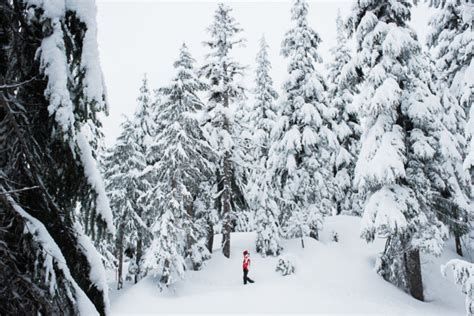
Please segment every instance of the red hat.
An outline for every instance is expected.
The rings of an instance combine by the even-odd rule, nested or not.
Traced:
[[[243,255],[247,255],[248,253],[248,251],[246,249],[243,253]]]

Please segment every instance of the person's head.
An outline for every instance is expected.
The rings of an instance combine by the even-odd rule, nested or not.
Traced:
[[[244,256],[248,256],[249,254],[249,253],[246,249],[243,253]]]

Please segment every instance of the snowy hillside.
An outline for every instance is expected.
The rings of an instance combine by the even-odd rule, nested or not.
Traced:
[[[439,265],[456,256],[449,248],[440,258],[422,256],[426,302],[420,302],[384,280],[373,270],[376,254],[383,249],[383,243],[366,244],[359,236],[360,218],[337,215],[326,220],[320,241],[305,239],[305,249],[301,248],[300,239],[285,241],[283,254],[292,254],[297,261],[297,270],[295,275],[283,277],[275,272],[277,258],[271,257],[263,258],[254,252],[255,233],[236,233],[232,234],[231,259],[226,259],[216,247],[212,258],[200,272],[188,271],[186,279],[177,283],[169,290],[161,292],[157,285],[158,281],[149,276],[134,286],[130,283],[125,284],[124,290],[116,292],[112,273],[110,281],[112,311],[113,315],[145,313],[235,312],[246,313],[280,312],[291,313],[303,312],[318,313],[368,313],[387,314],[464,315],[464,298],[451,280],[444,279],[440,273]],[[254,279],[256,284],[242,285],[241,254],[246,248],[252,253],[252,264],[249,275]],[[337,232],[339,239],[338,244],[332,241],[333,232]],[[220,247],[220,235],[217,235],[214,245]]]

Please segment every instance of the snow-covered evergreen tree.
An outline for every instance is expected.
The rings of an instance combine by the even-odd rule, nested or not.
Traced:
[[[283,94],[280,101],[281,105],[281,114],[273,130],[272,136],[274,141],[270,150],[269,165],[274,178],[273,182],[279,195],[281,213],[281,222],[286,233],[290,237],[298,237],[311,236],[318,239],[318,232],[321,228],[323,216],[332,212],[331,192],[333,184],[330,163],[331,153],[337,142],[336,136],[330,129],[333,114],[329,109],[326,98],[327,87],[324,78],[315,68],[316,64],[322,61],[317,49],[321,40],[319,36],[308,24],[307,18],[308,12],[308,3],[304,0],[295,0],[291,12],[291,16],[294,26],[284,36],[281,53],[289,60],[288,71],[288,77],[283,86]]]
[[[200,183],[206,180],[212,173],[212,165],[210,160],[213,156],[213,150],[205,139],[196,113],[204,107],[202,101],[198,98],[197,93],[206,87],[198,79],[193,68],[194,60],[188,52],[187,48],[184,44],[181,49],[179,58],[175,63],[176,75],[169,86],[160,89],[163,97],[163,105],[159,114],[158,119],[164,128],[156,136],[154,146],[163,156],[154,164],[150,172],[154,173],[157,180],[157,185],[148,195],[148,200],[158,211],[158,217],[153,229],[154,240],[147,254],[147,260],[149,268],[158,268],[161,275],[161,282],[167,285],[172,283],[175,275],[182,276],[185,256],[189,257],[194,268],[198,268],[202,265],[202,261],[210,256],[204,244],[202,229],[206,223],[198,220],[195,215],[195,202],[200,191]]]
[[[333,60],[328,66],[328,98],[336,112],[332,128],[336,134],[338,139],[339,145],[333,156],[335,182],[334,189],[334,199],[336,203],[336,214],[353,214],[360,215],[362,211],[361,198],[358,194],[353,182],[355,165],[360,147],[360,141],[361,129],[357,111],[352,105],[353,99],[353,92],[350,88],[344,81],[343,70],[352,58],[350,49],[347,44],[347,39],[340,11],[339,11],[336,19],[337,31],[337,44],[330,50],[333,56]]]
[[[445,112],[443,119],[446,130],[443,136],[446,160],[446,166],[445,171],[451,175],[441,191],[438,199],[440,208],[440,217],[450,229],[455,238],[456,248],[459,255],[463,254],[460,237],[469,231],[469,208],[469,198],[471,194],[471,178],[464,168],[472,170],[471,151],[467,145],[466,138],[472,143],[472,123],[466,124],[466,117],[472,122],[470,111],[474,98],[474,64],[473,60],[474,34],[473,24],[474,6],[460,1],[443,0],[430,3],[439,9],[429,22],[431,29],[428,38],[428,44],[431,48],[432,57],[435,61],[436,87],[439,92]]]
[[[142,78],[142,83],[139,89],[139,94],[137,100],[137,107],[131,120],[134,130],[136,145],[136,149],[140,151],[135,154],[138,160],[145,156],[146,166],[138,172],[142,172],[139,182],[141,186],[140,191],[142,193],[137,199],[137,204],[136,213],[139,217],[141,222],[141,229],[136,229],[136,244],[132,245],[133,253],[133,257],[135,269],[134,274],[134,279],[135,283],[146,274],[146,269],[143,262],[144,253],[151,243],[152,237],[149,231],[155,220],[157,214],[155,209],[151,205],[145,198],[148,192],[157,185],[156,179],[150,178],[146,172],[148,167],[151,163],[149,154],[152,148],[153,138],[157,132],[157,125],[156,118],[157,107],[161,104],[152,100],[151,93],[148,84],[148,80],[146,74]]]
[[[440,136],[443,126],[441,121],[442,109],[440,102],[430,89],[430,69],[421,52],[421,47],[414,32],[408,25],[412,3],[408,0],[388,1],[371,0],[354,4],[348,23],[349,29],[353,31],[357,42],[357,53],[350,65],[346,78],[361,82],[357,99],[364,127],[361,150],[356,167],[356,183],[367,195],[362,223],[362,237],[371,242],[376,236],[386,238],[385,250],[377,262],[377,270],[385,279],[410,292],[412,296],[420,300],[424,300],[419,250],[434,254],[440,254],[446,233],[444,226],[438,221],[433,202],[433,195],[442,179],[442,161]]]
[[[138,142],[139,136],[138,132],[139,128],[127,118],[121,125],[122,131],[114,146],[105,157],[105,173],[107,189],[110,199],[111,206],[114,214],[114,221],[117,228],[115,247],[115,255],[118,261],[117,272],[118,276],[117,283],[117,289],[123,288],[123,269],[124,253],[125,249],[136,249],[140,239],[147,234],[148,228],[142,217],[144,207],[140,203],[139,199],[145,192],[150,187],[141,174],[146,167],[146,158],[142,149]],[[136,257],[134,264],[138,266],[141,262],[136,262]],[[135,284],[138,280],[137,273],[135,276]]]
[[[98,51],[95,1],[25,1],[3,1],[0,5],[0,58],[1,62],[0,71],[0,162],[0,256],[0,289],[1,295],[0,314],[85,314],[105,314],[109,311],[108,292],[104,268],[91,240],[82,229],[97,242],[114,231],[112,215],[105,189],[97,164],[97,159],[101,145],[100,116],[108,112]]]
[[[204,43],[210,51],[206,56],[205,64],[201,70],[201,75],[207,79],[209,87],[208,92],[207,113],[209,122],[206,127],[210,143],[217,155],[216,171],[216,187],[218,193],[216,199],[216,207],[222,215],[223,225],[223,232],[222,247],[224,256],[230,257],[230,234],[233,229],[237,211],[246,206],[243,194],[244,179],[240,179],[237,175],[241,174],[242,162],[240,158],[243,156],[239,147],[239,135],[235,130],[234,116],[239,102],[244,97],[244,90],[239,81],[243,74],[243,68],[231,55],[232,49],[244,41],[239,36],[241,29],[239,25],[231,15],[232,9],[220,2],[214,15],[214,20],[208,29],[212,38]]]
[[[142,147],[142,151],[146,153],[146,151],[150,144],[154,135],[157,133],[155,120],[157,115],[155,107],[158,104],[152,100],[151,94],[148,83],[147,75],[145,74],[142,79],[142,83],[139,89],[139,95],[137,99],[138,105],[133,118],[134,123],[137,127],[138,145]]]
[[[249,114],[251,113],[251,107],[249,100],[245,95],[235,104],[235,110],[233,114],[232,134],[235,140],[235,148],[232,159],[237,162],[237,166],[234,170],[233,177],[234,181],[241,183],[238,185],[236,199],[239,203],[238,211],[234,212],[233,227],[233,231],[240,232],[247,232],[255,230],[255,212],[248,207],[248,198],[246,190],[249,185],[249,181],[255,162],[253,155],[252,143],[253,143],[252,137],[254,130]]]
[[[147,268],[154,270],[155,275],[161,276],[159,282],[167,287],[184,276],[185,267],[184,254],[182,251],[184,248],[184,239],[183,228],[179,220],[175,215],[181,216],[184,206],[179,195],[177,186],[170,190],[163,196],[159,198],[167,203],[162,205],[163,211],[153,226],[152,230],[154,234],[154,238],[151,245],[147,251],[144,258],[144,263]]]
[[[252,131],[251,140],[249,145],[251,158],[253,163],[249,176],[247,194],[249,203],[249,207],[255,214],[257,236],[256,243],[256,250],[263,255],[278,255],[282,247],[280,246],[281,231],[279,221],[279,209],[270,183],[271,179],[267,174],[267,167],[268,155],[271,143],[271,131],[277,118],[276,100],[278,95],[273,87],[273,82],[269,72],[271,68],[270,62],[268,59],[268,46],[263,36],[260,41],[260,45],[256,60],[255,85],[254,93],[255,101],[248,110],[247,121],[249,127],[249,131]]]
[[[470,231],[469,219],[470,201],[469,202],[470,188],[470,180],[469,174],[463,167],[463,158],[465,154],[466,142],[464,135],[465,122],[465,113],[447,86],[446,82],[437,77],[437,71],[432,68],[433,80],[433,90],[436,91],[440,99],[442,107],[441,120],[443,124],[439,139],[441,146],[442,161],[443,167],[440,174],[443,181],[438,183],[437,192],[434,197],[439,219],[448,227],[450,232],[454,237],[456,249],[457,253],[462,256],[463,254],[461,237]]]
[[[469,142],[468,152],[465,161],[465,169],[471,169],[474,164],[474,111],[471,110],[474,99],[474,31],[474,6],[467,1],[449,0],[435,0],[430,3],[440,9],[430,21],[431,31],[428,37],[428,44],[434,48],[433,53],[437,68],[440,73],[440,79],[446,83],[447,87],[457,100],[467,115],[468,123],[466,130],[466,136]]]

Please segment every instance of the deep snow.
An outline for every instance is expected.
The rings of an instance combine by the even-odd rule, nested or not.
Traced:
[[[266,313],[271,312],[294,313],[374,313],[378,314],[455,315],[464,315],[464,299],[460,291],[450,279],[444,279],[440,272],[440,265],[457,256],[449,245],[441,257],[423,256],[422,260],[426,302],[420,302],[382,279],[373,269],[377,253],[383,249],[383,240],[368,244],[359,238],[360,218],[345,216],[327,217],[320,240],[305,239],[305,248],[301,249],[301,241],[297,239],[284,241],[284,254],[291,254],[297,261],[296,275],[282,277],[275,270],[277,259],[272,257],[263,258],[254,252],[255,233],[233,233],[231,241],[232,251],[230,259],[225,258],[220,252],[220,235],[216,235],[214,256],[200,272],[188,271],[185,280],[177,282],[171,289],[161,292],[156,284],[157,280],[150,276],[133,286],[127,283],[124,290],[116,291],[112,272],[110,280],[112,313],[116,315],[146,313],[234,313]],[[249,275],[257,283],[242,285],[241,255],[246,248],[251,252],[252,264]],[[333,242],[331,237],[334,230],[339,236],[339,242]]]

